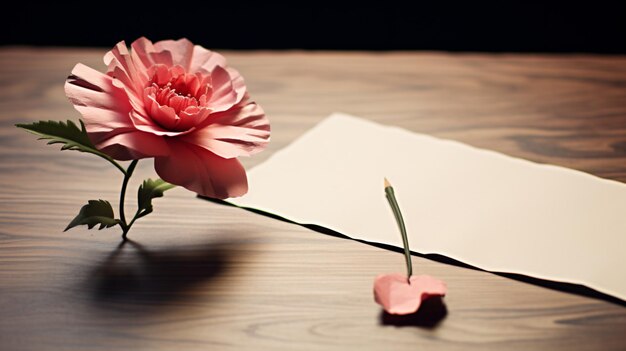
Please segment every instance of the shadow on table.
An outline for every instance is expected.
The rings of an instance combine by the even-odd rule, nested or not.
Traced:
[[[380,324],[385,325],[389,325],[399,327],[407,327],[405,326],[419,327],[427,329],[435,329],[439,324],[447,315],[447,308],[442,298],[438,296],[434,296],[423,301],[418,311],[415,313],[407,315],[393,315],[381,310],[380,317]]]
[[[226,243],[208,244],[192,248],[151,251],[147,249],[140,244],[131,240],[126,240],[121,243],[109,256],[96,267],[85,283],[91,292],[94,304],[100,307],[131,313],[151,312],[168,303],[172,303],[186,295],[195,287],[200,285],[204,286],[214,281],[228,269],[232,256],[236,254],[231,245]]]

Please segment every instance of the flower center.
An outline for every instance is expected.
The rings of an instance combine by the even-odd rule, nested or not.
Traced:
[[[185,90],[178,90],[172,87],[171,82],[162,87],[158,86],[155,82],[151,84],[155,89],[155,99],[159,105],[172,107],[178,115],[181,111],[185,111],[190,106],[197,108],[200,104],[199,100],[188,92],[185,94]]]
[[[151,68],[152,77],[148,88],[155,101],[162,106],[168,106],[174,109],[175,113],[180,116],[180,112],[196,113],[199,108],[207,106],[212,90],[207,78],[199,73],[193,74],[185,72],[183,68],[179,66],[169,67],[162,65],[156,65]]]
[[[209,105],[213,92],[210,75],[201,73],[188,73],[180,65],[170,67],[157,63],[148,70],[149,81],[144,89],[143,99],[148,113],[152,120],[166,130],[179,132],[188,130],[204,120],[211,112]]]

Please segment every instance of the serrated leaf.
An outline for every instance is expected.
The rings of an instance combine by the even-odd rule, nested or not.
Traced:
[[[16,127],[21,128],[40,137],[39,140],[49,140],[47,144],[63,144],[60,150],[73,150],[90,153],[112,160],[109,156],[97,150],[89,138],[84,125],[80,120],[80,129],[73,121],[69,120],[67,122],[59,121],[40,121],[29,124],[16,124]]]
[[[168,183],[161,179],[155,179],[157,180],[148,179],[144,180],[143,184],[139,187],[138,192],[138,217],[142,217],[152,212],[153,210],[152,199],[164,196],[164,192],[175,187],[175,185]]]
[[[96,225],[100,225],[98,229],[108,228],[119,224],[119,220],[115,219],[113,210],[109,202],[104,200],[89,200],[87,205],[85,205],[80,209],[79,213],[69,224],[65,230],[66,231],[78,225],[87,225],[90,230]]]

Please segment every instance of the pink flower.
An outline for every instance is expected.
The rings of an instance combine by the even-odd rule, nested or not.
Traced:
[[[161,41],[153,43],[144,37],[131,43],[131,51],[122,40],[103,57],[108,68],[105,75],[80,63],[75,66],[65,85],[66,95],[82,115],[89,137],[99,150],[118,160],[130,160],[153,157],[155,169],[162,179],[206,196],[220,198],[240,196],[247,192],[246,172],[236,157],[250,155],[262,150],[270,140],[270,125],[261,107],[249,99],[242,76],[235,70],[227,66],[224,56],[192,43],[186,39]]]
[[[391,314],[404,315],[414,313],[419,309],[421,302],[433,296],[445,296],[447,289],[445,282],[427,275],[413,276],[410,277],[410,285],[407,280],[407,276],[399,273],[387,274],[377,276],[374,285],[374,291],[375,301],[383,307],[385,311]]]

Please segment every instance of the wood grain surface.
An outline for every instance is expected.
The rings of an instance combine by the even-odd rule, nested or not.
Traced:
[[[433,301],[426,313],[402,321],[387,318],[373,301],[372,282],[377,274],[404,270],[402,254],[328,235],[239,209],[203,201],[184,189],[175,189],[155,201],[155,213],[137,222],[130,234],[131,242],[121,246],[119,229],[98,231],[81,228],[61,232],[86,200],[102,198],[116,204],[121,178],[117,170],[93,156],[70,151],[60,152],[12,125],[42,119],[79,119],[64,95],[63,82],[75,63],[81,62],[103,71],[102,50],[1,48],[0,57],[0,350],[564,350],[626,350],[626,310],[623,305],[542,287],[484,272],[413,257],[415,270],[447,280],[450,292],[443,302]],[[228,59],[245,77],[252,97],[262,105],[272,121],[273,135],[268,151],[243,160],[247,168],[260,163],[335,110],[536,161],[562,165],[626,183],[626,57],[407,53],[225,52]],[[151,160],[141,161],[130,188],[135,190],[142,178],[154,175]],[[623,267],[615,267],[616,275],[623,277]]]

